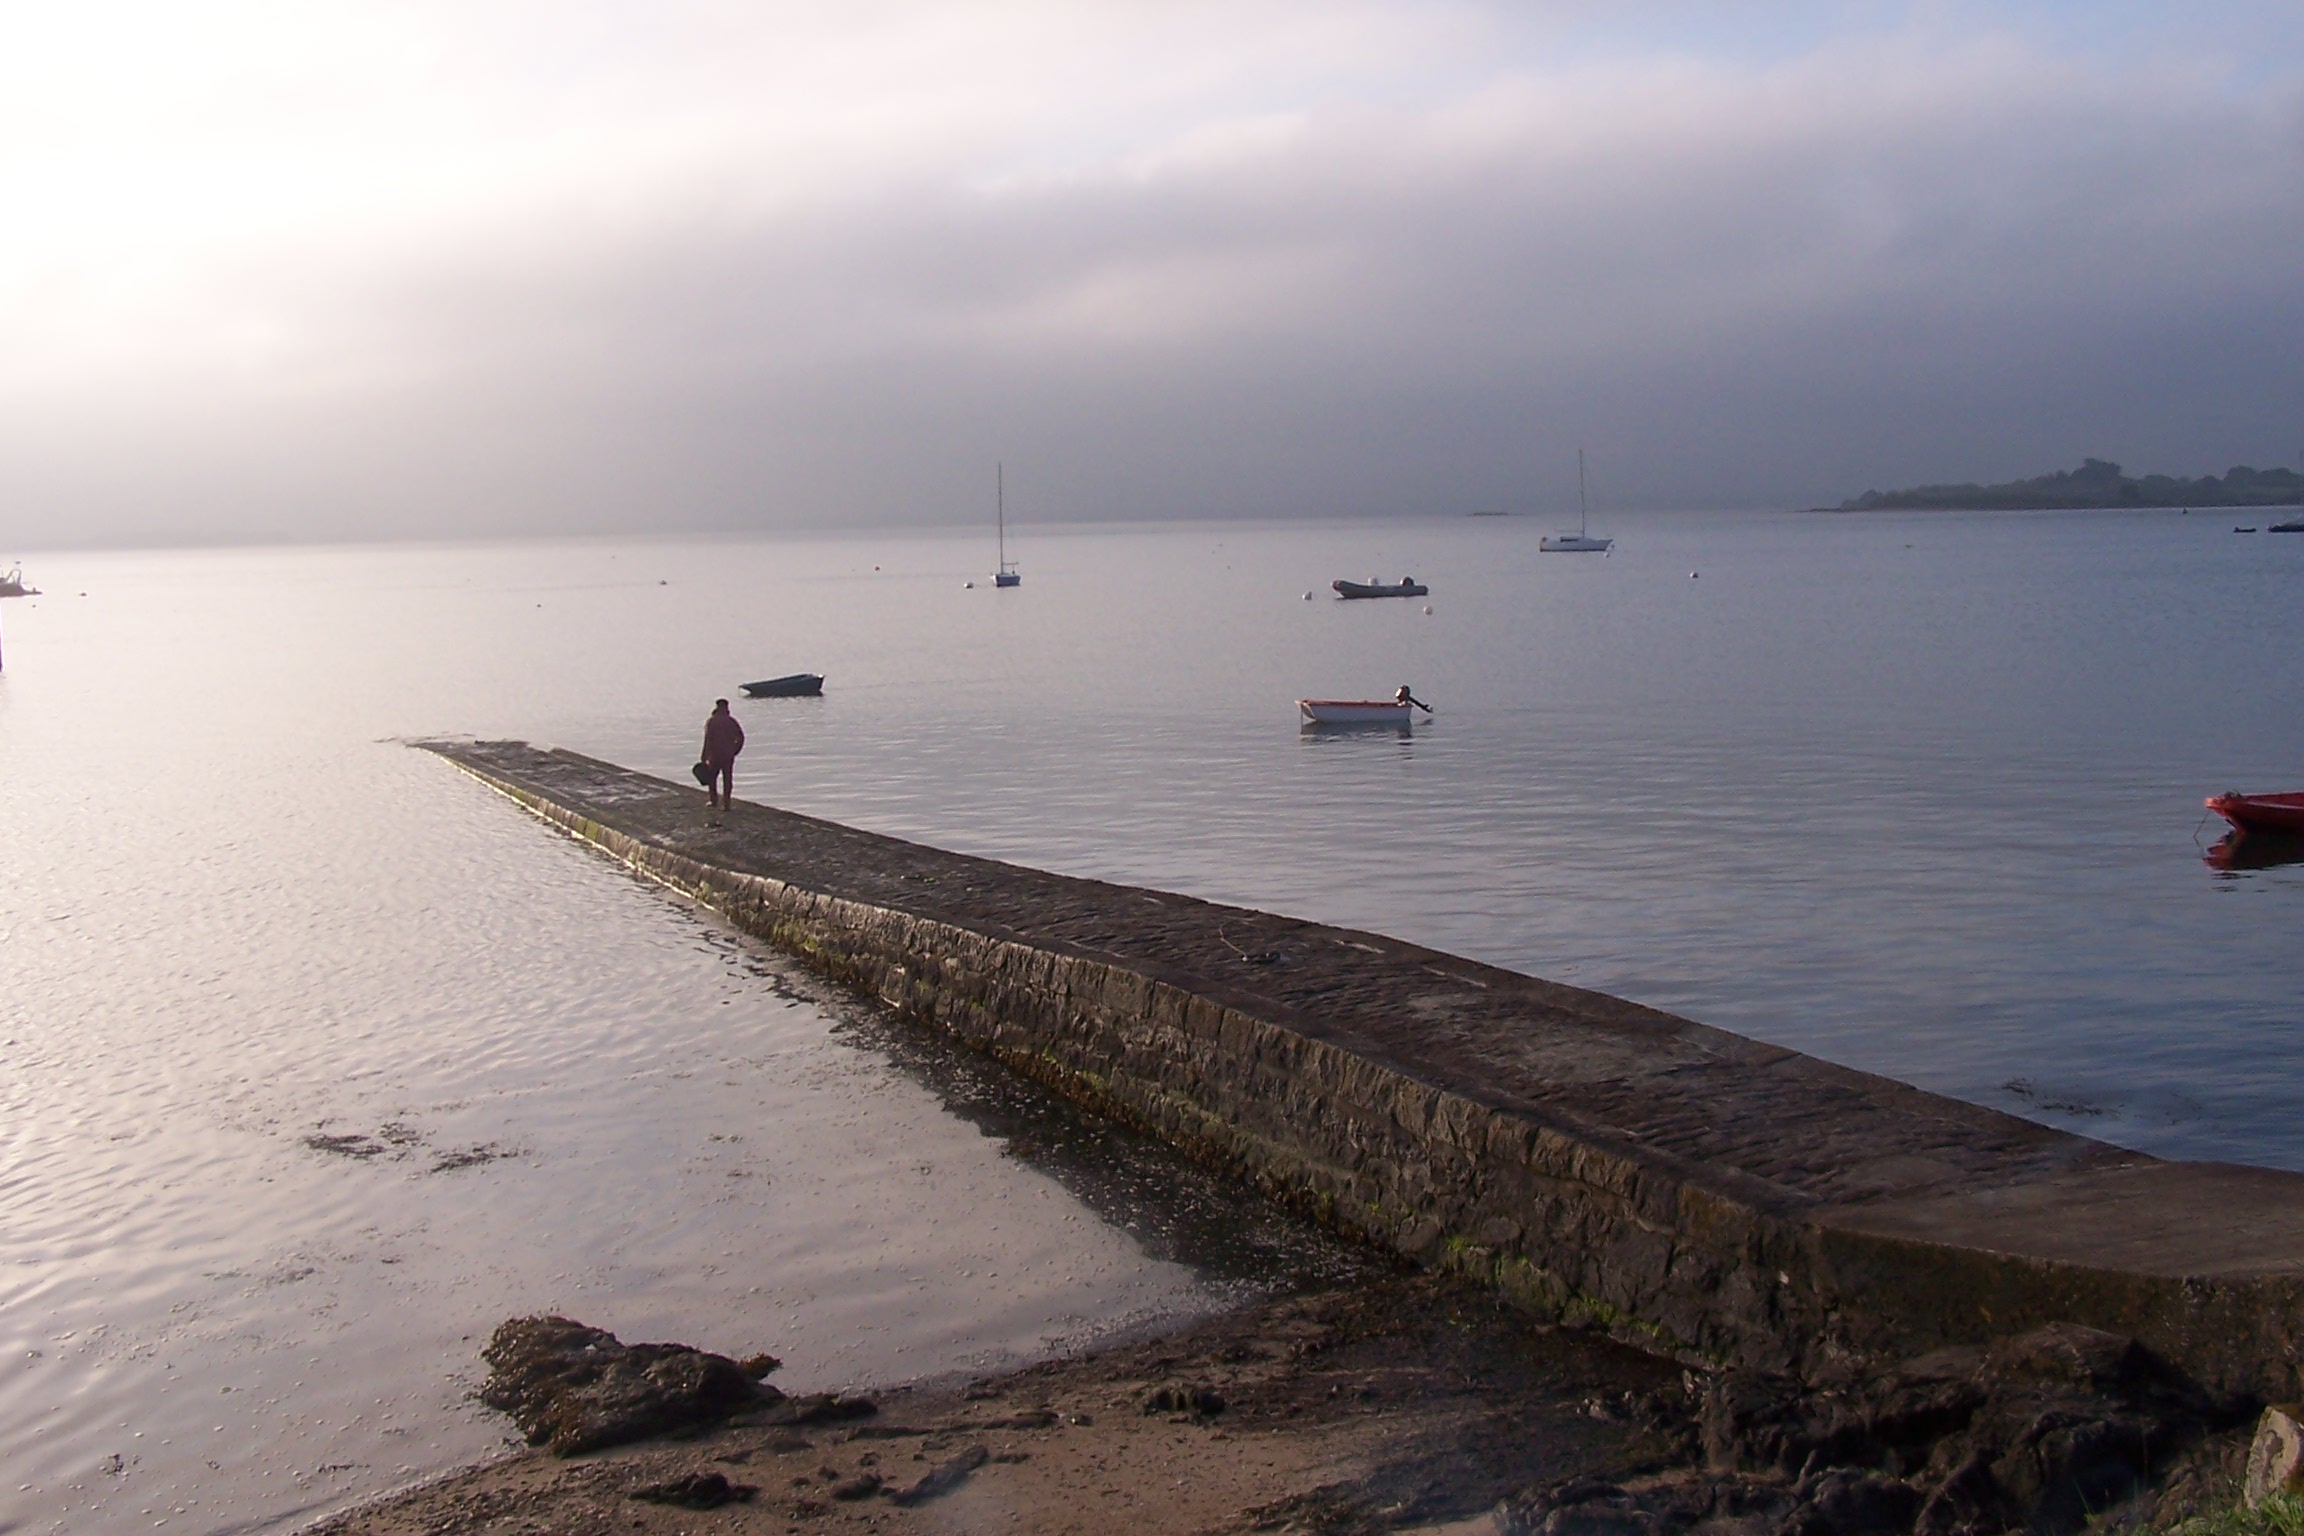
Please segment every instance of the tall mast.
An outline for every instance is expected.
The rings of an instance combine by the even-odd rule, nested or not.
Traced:
[[[1586,502],[1584,450],[1580,447],[1578,451],[1579,475],[1579,537],[1584,537],[1586,533],[1587,513]]]
[[[996,512],[1000,568],[1003,572],[1006,566],[1004,548],[1004,464],[996,460]]]

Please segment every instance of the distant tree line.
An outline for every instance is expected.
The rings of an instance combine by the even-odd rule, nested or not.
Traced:
[[[1960,484],[1930,485],[1886,492],[1870,491],[1841,505],[1844,511],[1906,509],[1979,510],[2086,509],[2121,507],[2225,507],[2304,505],[2304,474],[2288,469],[2261,470],[2237,465],[2221,477],[2212,475],[2189,479],[2163,475],[2127,476],[2117,463],[2088,457],[2078,469],[1995,485]]]

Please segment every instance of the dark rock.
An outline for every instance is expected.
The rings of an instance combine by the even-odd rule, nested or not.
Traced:
[[[768,1417],[767,1422],[796,1425],[814,1425],[848,1421],[875,1416],[878,1411],[876,1402],[866,1397],[827,1393],[780,1399]],[[762,1388],[772,1394],[774,1389]]]
[[[1885,1536],[1910,1529],[1921,1495],[1910,1485],[1876,1472],[1842,1470],[1799,1484],[1778,1474],[1695,1469],[1664,1474],[1622,1485],[1586,1478],[1524,1496],[1504,1506],[1502,1525],[1516,1536],[1676,1536],[1693,1531],[1708,1536]]]
[[[509,1320],[498,1328],[482,1355],[493,1371],[480,1396],[485,1403],[511,1414],[528,1442],[567,1456],[719,1420],[744,1409],[783,1400],[775,1388],[754,1381],[732,1360],[676,1344],[624,1345],[611,1334],[558,1316]]]
[[[1810,1389],[1789,1378],[1738,1372],[1718,1379],[1706,1394],[1700,1417],[1706,1464],[1722,1470],[1773,1470],[1795,1475],[1835,1465],[1916,1467],[1926,1461],[1936,1443],[1967,1425],[1986,1398],[1985,1389],[1968,1374],[1950,1374],[1944,1357],[1930,1357],[1876,1380],[1837,1390]]]
[[[978,1444],[935,1466],[916,1482],[893,1493],[891,1497],[896,1504],[907,1507],[923,1503],[951,1492],[966,1480],[967,1476],[990,1459],[988,1448]]]
[[[1653,1536],[1662,1529],[1655,1517],[1633,1504],[1606,1504],[1594,1501],[1553,1510],[1534,1530],[1535,1536]]]
[[[782,1367],[781,1359],[765,1353],[759,1353],[738,1362],[738,1368],[748,1377],[756,1381],[764,1379]]]
[[[1506,1510],[1505,1526],[1517,1536],[1658,1536],[1666,1529],[1662,1516],[1622,1486],[1599,1478],[1578,1478],[1531,1495]]]
[[[2156,1376],[2151,1358],[2134,1339],[2075,1324],[2055,1323],[1999,1343],[1988,1353],[1980,1373],[1991,1381],[2055,1383],[2103,1394],[2124,1393]]]
[[[2214,1430],[2222,1409],[2190,1383],[2127,1336],[2056,1324],[1982,1348],[1944,1349],[1863,1376],[1852,1369],[1825,1383],[1747,1371],[1702,1380],[1694,1428],[1707,1466],[1626,1483],[1574,1482],[1527,1494],[1507,1507],[1509,1529],[1530,1536],[1789,1536],[1995,1536],[2006,1531],[2051,1536],[2072,1532],[2149,1487],[2152,1477]],[[1674,1434],[1674,1404],[1661,1397],[1586,1405],[1592,1415]]]
[[[860,1471],[854,1475],[835,1482],[830,1491],[833,1498],[838,1501],[851,1502],[867,1498],[877,1493],[883,1485],[883,1479],[875,1473]]]
[[[1170,1383],[1154,1388],[1144,1399],[1143,1412],[1148,1415],[1167,1413],[1185,1413],[1200,1417],[1211,1417],[1223,1413],[1227,1407],[1226,1400],[1211,1388]]]
[[[1945,1533],[1981,1526],[1994,1511],[1995,1502],[1988,1466],[1984,1458],[1971,1450],[1957,1461],[1928,1494],[1915,1520],[1916,1533]],[[1996,1521],[1987,1528],[1999,1528]]]
[[[1882,1536],[1911,1530],[1921,1504],[1921,1494],[1910,1483],[1875,1472],[1838,1469],[1817,1478],[1793,1523],[1800,1536]]]
[[[637,1500],[697,1510],[718,1508],[729,1503],[750,1501],[758,1491],[754,1485],[731,1484],[722,1473],[704,1472],[675,1478],[633,1489],[630,1496]]]
[[[1981,1349],[1948,1349],[1913,1359],[1875,1375],[1822,1387],[1753,1372],[1724,1374],[1707,1384],[1700,1419],[1705,1459],[1715,1474],[1790,1476],[1806,1492],[1789,1525],[1800,1536],[1880,1536],[1909,1529],[1926,1536],[1980,1536],[1999,1531],[2069,1532],[2149,1484],[2153,1471],[2217,1426],[2225,1410],[2132,1338],[2070,1324],[2053,1324]]]

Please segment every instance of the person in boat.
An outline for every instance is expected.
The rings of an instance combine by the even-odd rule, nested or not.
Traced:
[[[706,722],[701,759],[712,774],[706,785],[711,808],[716,811],[725,810],[732,801],[733,764],[745,745],[745,735],[740,724],[731,713],[729,699],[716,699],[714,709]]]
[[[1409,705],[1429,711],[1429,706],[1413,697],[1410,685],[1403,684],[1398,689],[1395,695],[1394,703],[1402,705]]]

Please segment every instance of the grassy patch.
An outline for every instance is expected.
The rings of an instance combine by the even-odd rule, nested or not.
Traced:
[[[2173,1527],[2170,1536],[2304,1536],[2304,1495],[2276,1494],[2267,1498],[2261,1506],[2252,1510],[2239,1505],[2191,1518]]]

